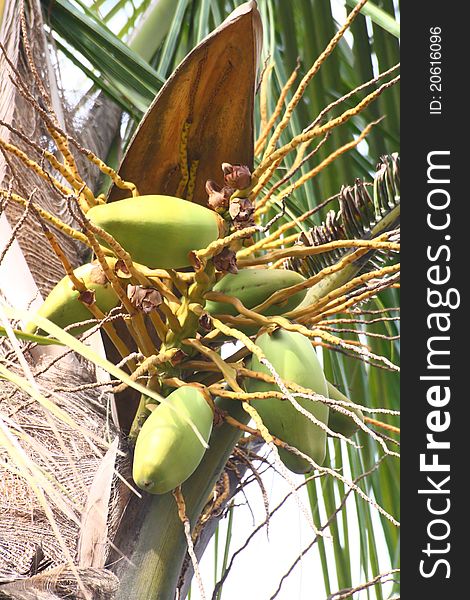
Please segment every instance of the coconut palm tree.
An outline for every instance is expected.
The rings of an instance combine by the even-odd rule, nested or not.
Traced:
[[[5,0],[1,13],[0,182],[2,205],[2,330],[4,337],[0,375],[5,381],[0,402],[1,487],[0,598],[57,597],[64,592],[86,597],[174,598],[186,596],[194,571],[201,586],[198,562],[224,514],[236,519],[235,500],[251,477],[263,488],[262,465],[281,471],[311,528],[311,540],[302,554],[316,546],[324,578],[325,596],[353,596],[356,586],[379,598],[398,592],[398,476],[396,412],[398,408],[398,325],[399,119],[397,81],[398,33],[393,1],[359,6],[326,1],[284,2],[126,1],[30,0],[21,5]],[[232,223],[232,238],[211,253],[197,253],[190,269],[153,274],[160,297],[153,311],[136,313],[131,327],[95,312],[99,325],[81,341],[43,321],[38,336],[27,325],[41,294],[45,297],[56,282],[95,255],[104,260],[85,216],[93,205],[133,195],[134,183],[140,194],[165,193],[206,205],[208,200]],[[238,380],[249,367],[255,337],[245,338],[242,327],[288,327],[309,337],[320,352],[329,389],[329,410],[340,422],[337,429],[330,417],[326,459],[309,477],[291,477],[255,410],[247,412],[230,397],[242,393]],[[131,447],[144,419],[181,381],[202,384],[224,408],[224,423],[214,428],[203,460],[177,493],[138,496],[130,475]],[[232,255],[214,264],[220,272],[232,269],[235,252],[239,268],[272,266],[298,272],[308,281],[305,298],[286,322],[236,306],[235,317],[209,319],[191,311],[177,324],[171,310],[189,296],[188,284],[197,273],[192,303],[203,307],[214,284],[213,259],[225,247]],[[144,369],[145,357],[161,356],[162,348],[183,351],[162,370]],[[67,96],[71,68],[87,77],[88,88],[79,98]],[[214,599],[237,564],[226,557],[213,594]],[[242,185],[231,167],[221,163],[248,165],[250,182]],[[265,589],[281,598],[285,578],[280,574]],[[279,393],[295,403],[295,393],[277,380]],[[303,506],[296,485],[307,488],[310,513]],[[333,556],[324,540],[323,530],[333,537]],[[226,340],[241,342],[242,348],[229,351]],[[287,303],[295,290],[276,297]],[[344,407],[352,400],[357,406],[354,412]],[[299,560],[285,567],[288,576]],[[122,305],[133,313],[127,296]]]

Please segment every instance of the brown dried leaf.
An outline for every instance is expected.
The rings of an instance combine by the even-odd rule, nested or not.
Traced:
[[[253,112],[256,77],[262,42],[262,25],[256,2],[251,0],[239,7],[186,57],[165,84],[148,110],[131,143],[119,171],[121,177],[136,184],[141,194],[162,194],[175,195],[182,177],[179,165],[180,140],[185,124],[190,123],[188,142],[188,161],[199,161],[195,184],[193,201],[205,205],[207,201],[205,182],[218,173],[222,162],[253,165]],[[126,192],[113,187],[110,193],[110,201],[125,198]]]
[[[116,437],[97,469],[89,491],[88,498],[82,516],[80,535],[78,542],[78,563],[80,567],[94,567],[101,568],[105,566],[108,531],[108,516],[112,484],[118,447],[119,438]]]
[[[78,590],[76,581],[73,574],[67,565],[61,565],[43,573],[24,579],[13,579],[5,583],[0,580],[0,599],[17,600],[59,600],[63,598],[73,598],[84,597]],[[117,577],[108,570],[95,568],[79,568],[78,570],[82,584],[94,600],[113,600],[119,584]]]

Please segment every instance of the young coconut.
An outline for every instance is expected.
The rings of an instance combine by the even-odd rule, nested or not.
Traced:
[[[133,260],[152,268],[175,269],[191,266],[189,255],[191,251],[204,248],[224,234],[224,220],[214,211],[194,203],[179,198],[162,195],[146,195],[95,206],[88,211],[87,218],[111,235],[131,255]]]
[[[134,454],[133,477],[136,484],[141,489],[153,494],[164,494],[181,485],[195,470],[201,461],[206,450],[188,421],[192,422],[207,443],[211,434],[213,422],[213,411],[200,388],[188,385],[177,389],[166,398],[166,402],[158,405],[144,423],[137,437]]]
[[[303,276],[294,271],[279,269],[255,268],[251,269],[247,268],[239,270],[237,274],[227,274],[215,284],[212,291],[235,297],[243,302],[246,308],[251,309],[265,301],[278,291],[305,281]],[[306,290],[301,290],[280,303],[273,304],[261,313],[266,316],[281,315],[297,307],[306,295]],[[214,301],[207,301],[206,308],[211,315],[224,314],[235,316],[239,313],[232,304]]]
[[[327,383],[318,359],[309,339],[300,333],[278,329],[273,334],[264,333],[257,338],[256,342],[277,373],[283,380],[296,383],[326,397],[328,393]],[[323,463],[326,452],[326,432],[297,410],[288,399],[269,398],[251,401],[269,432],[291,446],[296,448],[311,458],[319,465]],[[309,473],[314,467],[305,459],[279,447],[279,456],[287,468],[296,473]],[[298,403],[318,420],[326,424],[328,423],[329,410],[327,404],[297,397]],[[250,378],[246,378],[246,385],[247,392],[279,390],[276,384]],[[248,366],[252,371],[272,375],[268,369],[254,354]]]
[[[47,296],[44,302],[38,310],[37,314],[48,319],[59,327],[64,328],[72,324],[93,319],[93,314],[86,308],[86,301],[94,299],[97,307],[105,314],[119,305],[119,299],[98,261],[94,261],[81,266],[74,270],[75,277],[83,282],[87,290],[85,293],[87,297],[84,303],[81,299],[81,293],[75,289],[72,280],[67,276],[60,280]],[[79,335],[94,325],[93,323],[77,327],[72,330],[73,335]],[[36,333],[38,328],[35,323],[31,322],[23,329],[27,333]],[[109,268],[113,269],[116,262],[114,258],[106,258]]]

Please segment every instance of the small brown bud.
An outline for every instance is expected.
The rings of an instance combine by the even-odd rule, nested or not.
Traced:
[[[230,204],[229,213],[231,218],[235,220],[238,216],[240,212],[241,209],[239,199],[234,199]]]
[[[213,260],[215,265],[216,269],[222,272],[237,274],[238,270],[236,262],[236,256],[235,252],[227,248],[224,248],[221,253],[215,256]]]
[[[214,427],[218,427],[222,425],[225,421],[225,417],[229,414],[228,412],[218,407],[215,407],[213,421],[213,425]]]
[[[122,259],[118,259],[115,264],[114,269],[114,271],[119,277],[124,278],[130,278],[131,274],[128,269],[125,263]]]
[[[95,300],[95,292],[92,290],[85,290],[79,293],[79,297],[80,301],[89,306],[93,304]]]
[[[203,314],[199,319],[199,323],[200,327],[206,331],[210,331],[212,328],[212,321],[211,317],[207,314]]]
[[[89,274],[89,281],[95,284],[100,285],[105,285],[109,282],[104,271],[99,263],[95,263]]]
[[[222,169],[226,185],[236,189],[244,190],[250,187],[252,183],[252,177],[250,169],[245,165],[232,165],[229,163],[222,163]]]
[[[245,221],[244,220],[240,220],[234,221],[233,226],[234,230],[238,231],[241,230],[252,227],[255,225],[255,221],[253,219],[249,219]]]
[[[179,349],[177,351],[172,357],[169,362],[172,366],[176,366],[182,362],[188,355],[183,350]]]
[[[127,294],[132,304],[138,309],[147,314],[156,309],[162,302],[162,297],[156,288],[148,288],[141,286],[128,285]]]
[[[208,200],[208,206],[213,210],[217,212],[225,212],[228,207],[228,199],[222,188],[213,180],[208,180],[206,183],[206,191],[209,197]]]
[[[253,218],[254,211],[255,209],[251,201],[246,198],[235,198],[230,204],[229,213],[233,220],[233,227],[238,230],[255,225]]]
[[[198,257],[196,252],[194,251],[190,251],[188,255],[191,264],[196,272],[199,272],[203,267],[203,265],[201,261]]]

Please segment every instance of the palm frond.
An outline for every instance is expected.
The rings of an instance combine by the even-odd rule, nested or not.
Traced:
[[[386,31],[397,38],[400,36],[400,30],[399,25],[392,14],[381,8],[372,2],[368,2],[362,9],[362,13],[370,17],[373,22],[381,27]],[[359,0],[346,0],[347,4],[352,7],[356,6]],[[391,6],[393,14],[393,3]],[[389,8],[388,3],[387,4],[387,8]]]
[[[374,180],[372,195],[363,181],[359,180],[352,186],[343,186],[338,198],[340,207],[337,212],[330,210],[324,223],[301,233],[297,243],[304,246],[316,246],[340,239],[369,239],[393,229],[398,222],[400,207],[400,186],[399,155],[395,153],[381,158]],[[289,259],[287,266],[292,270],[297,270],[307,277],[311,277],[325,268],[334,264],[347,253],[347,249],[336,249],[332,251],[299,259]],[[357,261],[358,270],[368,268],[377,268],[377,253],[369,253]],[[385,259],[382,251],[379,255],[380,263]]]
[[[86,74],[90,76],[109,94],[132,114],[136,111],[144,112],[161,86],[163,81],[149,64],[108,29],[92,11],[83,12],[68,0],[56,0],[51,4],[49,0],[42,0],[45,16],[56,36],[56,44],[79,68],[84,67]],[[92,69],[83,64],[83,58],[90,63]],[[75,56],[75,52],[79,52],[79,57]]]

